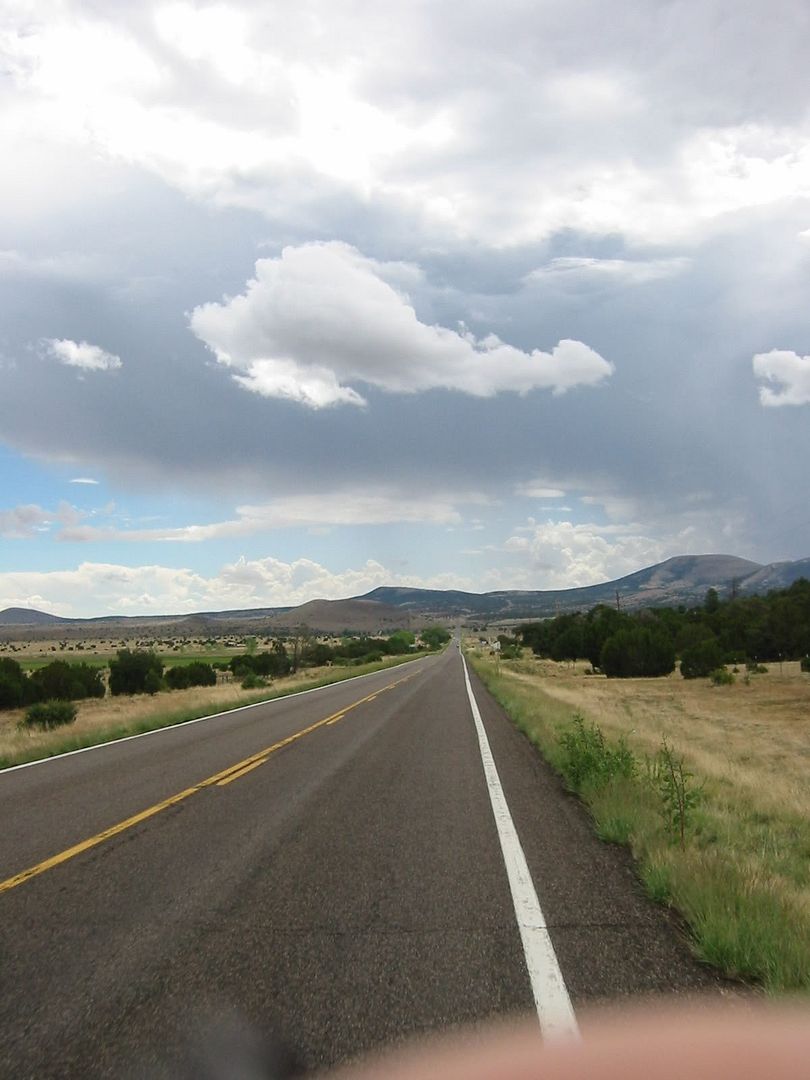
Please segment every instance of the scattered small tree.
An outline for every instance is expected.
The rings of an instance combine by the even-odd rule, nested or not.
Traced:
[[[11,709],[18,708],[27,701],[27,680],[19,663],[11,658],[0,658],[0,709]]]
[[[652,779],[661,797],[662,803],[661,807],[666,829],[672,835],[678,838],[681,849],[685,849],[685,838],[692,812],[700,799],[701,791],[692,784],[692,775],[685,767],[683,758],[675,754],[667,739],[663,737],[661,747],[652,764]]]
[[[168,669],[165,678],[165,682],[170,689],[184,689],[195,686],[212,686],[216,684],[216,673],[212,665],[201,661],[195,661],[188,664],[178,664]]]
[[[437,626],[424,628],[420,633],[421,641],[432,649],[437,649],[448,642],[451,636],[449,632],[443,627]]]
[[[152,651],[123,649],[117,651],[117,659],[110,662],[110,690],[112,695],[152,693],[159,691],[162,681],[163,665],[160,659]]]
[[[724,657],[722,649],[715,637],[706,638],[687,648],[682,651],[680,670],[683,677],[688,679],[706,677],[724,665]]]

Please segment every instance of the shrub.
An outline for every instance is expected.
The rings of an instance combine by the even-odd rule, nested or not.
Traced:
[[[143,688],[143,692],[152,695],[157,693],[164,688],[164,683],[158,671],[152,668],[147,671],[144,681]]]
[[[171,689],[183,689],[195,686],[211,686],[216,684],[216,672],[211,665],[201,661],[195,661],[189,664],[172,666],[166,673],[165,679],[167,686]]]
[[[282,642],[276,640],[272,650],[250,655],[244,654],[232,657],[229,663],[230,670],[238,677],[245,677],[249,674],[254,674],[260,676],[282,676],[289,673],[292,663]]]
[[[391,653],[391,656],[401,656],[405,652],[409,652],[416,644],[416,635],[407,630],[395,630],[386,643],[386,651]]]
[[[805,656],[801,658],[800,667],[802,672],[810,673],[810,656]]]
[[[75,720],[77,713],[77,706],[71,701],[56,700],[34,703],[27,711],[22,725],[29,728],[34,727],[49,729],[68,724]]]
[[[710,636],[684,649],[682,653],[680,670],[683,677],[688,679],[703,677],[709,677],[711,673],[724,665],[724,655],[721,647],[716,638]]]
[[[333,660],[334,656],[334,650],[329,646],[324,643],[316,642],[307,648],[304,653],[303,660],[307,666],[322,666]]]
[[[570,728],[559,735],[559,746],[562,752],[560,768],[569,787],[580,793],[586,786],[591,789],[601,787],[617,776],[633,777],[637,770],[637,762],[632,752],[622,740],[615,747],[608,744],[596,723],[586,727],[583,716],[575,715]]]
[[[190,686],[189,678],[185,665],[177,665],[167,669],[165,676],[165,680],[167,687],[171,690],[184,689]]]
[[[768,673],[768,669],[766,666],[755,661],[751,662],[746,662],[746,669],[749,674],[764,674]]]
[[[716,686],[727,685],[732,685],[735,681],[735,677],[733,673],[728,671],[724,666],[711,672],[709,677],[712,684]]]
[[[702,788],[697,788],[692,784],[693,776],[685,767],[683,758],[676,754],[664,737],[661,747],[652,763],[651,779],[661,798],[661,811],[666,829],[670,836],[678,838],[681,849],[685,848],[686,831],[691,823],[693,809],[698,805],[702,792]]]
[[[86,663],[71,663],[61,660],[57,660],[33,672],[30,677],[31,695],[37,701],[59,700],[63,701],[94,697],[104,697],[105,691],[100,670]]]
[[[241,683],[241,687],[244,689],[255,689],[265,687],[267,684],[266,680],[262,677],[251,672],[249,672],[244,678]]]

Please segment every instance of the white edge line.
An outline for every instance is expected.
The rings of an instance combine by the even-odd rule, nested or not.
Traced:
[[[577,1037],[580,1031],[525,857],[503,790],[476,699],[473,692],[465,659],[459,650],[462,661],[467,692],[476,730],[489,795],[507,874],[541,1032],[544,1037]]]
[[[14,771],[65,759],[65,758],[90,751],[100,750],[145,737],[163,734],[198,723],[262,706],[267,706],[293,698],[317,692],[393,670],[402,668],[429,657],[417,657],[400,664],[354,676],[323,685],[285,694],[220,712],[168,725],[148,731],[103,742],[26,762],[0,769],[0,779],[7,774]]]

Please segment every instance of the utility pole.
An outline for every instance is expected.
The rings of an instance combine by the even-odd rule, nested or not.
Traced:
[[[621,612],[621,604],[619,591],[620,590],[616,589],[615,594],[616,607],[617,611]]]

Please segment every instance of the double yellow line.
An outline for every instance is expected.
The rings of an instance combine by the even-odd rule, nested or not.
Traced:
[[[373,692],[326,717],[182,791],[159,802],[83,841],[5,880],[0,883],[0,894],[8,891],[41,874],[110,839],[176,805],[205,788],[216,786],[222,787],[240,778],[266,762],[272,754],[326,725],[332,725],[362,704],[372,701],[380,694],[405,682],[414,676],[410,674],[382,688]]]

